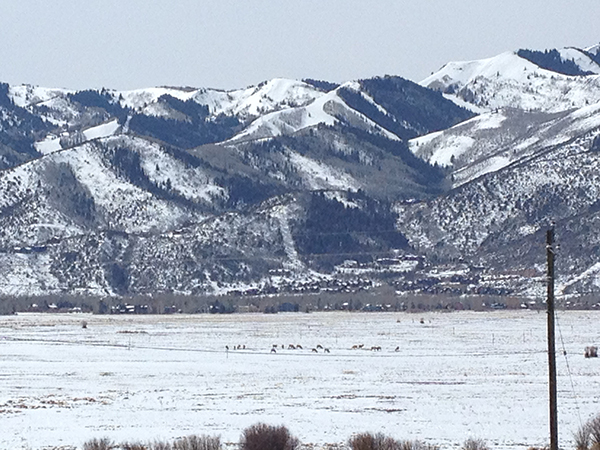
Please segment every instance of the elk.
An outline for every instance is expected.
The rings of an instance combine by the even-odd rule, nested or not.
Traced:
[[[585,347],[585,351],[584,354],[585,358],[587,358],[598,357],[597,348],[596,346],[587,346],[589,347]]]

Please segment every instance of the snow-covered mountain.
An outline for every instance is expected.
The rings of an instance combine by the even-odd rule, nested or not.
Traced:
[[[497,171],[510,165],[523,161],[561,145],[566,144],[581,136],[595,135],[600,127],[600,102],[577,109],[554,113],[548,113],[510,108],[499,109],[489,113],[485,113],[448,129],[416,138],[410,141],[410,148],[415,154],[432,163],[448,167],[452,172],[453,187],[460,186],[488,173]]]
[[[584,50],[579,50],[571,48],[549,52],[536,52],[528,50],[521,50],[514,52],[506,52],[494,57],[482,60],[448,63],[437,72],[423,80],[420,84],[443,93],[449,98],[468,103],[487,111],[508,107],[546,112],[557,112],[582,107],[600,101],[600,67],[597,46]]]
[[[53,89],[0,84],[0,274],[0,293],[13,296],[58,294],[120,297],[166,293],[181,295],[342,291],[366,289],[379,284],[392,284],[397,292],[487,295],[531,295],[537,292],[543,264],[543,245],[538,242],[549,223],[555,220],[567,263],[558,289],[564,296],[592,291],[600,284],[596,238],[600,136],[600,46],[543,51],[521,50],[478,61],[450,63],[419,84],[392,75],[338,84],[323,81],[274,79],[248,88],[230,91],[191,88],[161,87],[129,91]]]
[[[412,139],[409,145],[415,155],[448,168],[454,189],[436,199],[416,205],[398,205],[399,227],[414,246],[444,264],[454,260],[469,261],[477,267],[495,268],[496,278],[490,284],[502,293],[507,285],[516,293],[541,295],[544,258],[543,246],[545,229],[554,221],[561,244],[562,276],[561,294],[594,292],[600,284],[597,268],[598,256],[594,231],[600,183],[596,176],[600,167],[597,157],[600,146],[600,120],[598,46],[582,50],[571,48],[541,52],[522,51],[506,53],[486,60],[449,64],[420,84],[444,91],[445,96],[462,104],[469,102],[483,111],[477,116],[447,129]]]
[[[403,136],[443,129],[473,115],[438,94],[395,76],[334,86],[326,83],[275,79],[250,88],[227,92],[207,89],[155,88],[122,92],[103,89],[79,91],[3,85],[7,135],[20,137],[21,146],[6,148],[5,171],[0,174],[0,254],[6,282],[0,289],[7,294],[84,293],[99,295],[134,295],[169,291],[189,295],[269,286],[271,290],[289,289],[298,277],[304,283],[332,282],[330,273],[317,271],[363,252],[383,255],[408,251],[405,240],[395,229],[389,206],[392,200],[429,197],[445,190],[444,172],[411,154]],[[408,92],[382,107],[373,98],[381,89]],[[410,102],[423,97],[424,112]],[[7,158],[21,150],[18,160]]]

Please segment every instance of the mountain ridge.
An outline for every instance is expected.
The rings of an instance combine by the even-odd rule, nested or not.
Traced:
[[[389,284],[399,295],[489,295],[538,296],[542,258],[535,248],[540,232],[553,221],[566,229],[562,234],[568,268],[560,277],[560,295],[582,295],[600,285],[593,231],[597,218],[600,159],[600,69],[595,58],[600,52],[596,47],[524,53],[537,64],[513,51],[480,61],[450,63],[418,84],[391,75],[337,84],[324,81],[275,79],[247,88],[228,91],[209,89],[163,87],[125,91],[102,89],[77,91],[2,84],[6,100],[0,102],[4,140],[0,141],[0,266],[2,295],[84,294],[114,298],[172,292],[187,296],[249,292],[265,294],[361,290]],[[556,71],[575,65],[581,73],[569,75]]]

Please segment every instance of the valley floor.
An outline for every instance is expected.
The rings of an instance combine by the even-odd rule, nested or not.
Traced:
[[[303,443],[322,448],[329,444],[343,444],[356,432],[381,432],[398,439],[417,439],[446,448],[458,449],[468,437],[485,439],[492,448],[517,450],[548,443],[546,316],[545,312],[500,310],[491,312],[409,313],[353,313],[343,312],[274,314],[131,316],[29,313],[0,317],[0,448],[27,449],[78,446],[93,438],[108,437],[118,442],[168,440],[191,434],[218,435],[233,448],[244,428],[258,422],[287,426]],[[584,359],[583,347],[600,343],[599,311],[557,312],[557,340],[559,427],[561,448],[573,448],[573,434],[582,423],[600,412],[600,359]]]

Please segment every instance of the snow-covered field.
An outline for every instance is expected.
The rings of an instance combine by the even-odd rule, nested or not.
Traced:
[[[416,314],[396,313],[346,313],[137,316],[107,316],[27,314],[0,317],[0,449],[38,449],[78,445],[93,438],[109,437],[117,442],[168,440],[190,434],[220,435],[225,443],[237,443],[244,427],[260,422],[285,426],[304,443],[317,447],[344,442],[355,432],[382,432],[398,439],[418,439],[447,448],[459,448],[467,437],[484,438],[492,448],[513,449],[548,443],[546,314],[529,311],[499,311],[490,313],[461,312]],[[600,359],[584,359],[583,347],[600,342],[599,312],[558,312],[559,431],[561,448],[572,448],[572,433],[585,421],[600,411]],[[289,344],[300,344],[303,349],[288,349]],[[319,345],[331,352],[311,351]]]

